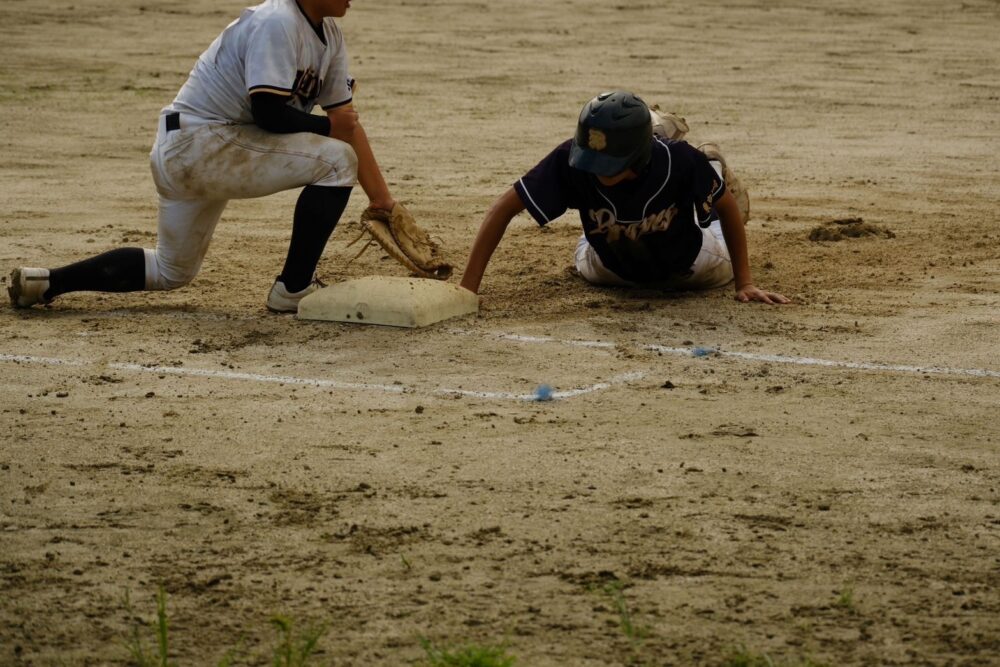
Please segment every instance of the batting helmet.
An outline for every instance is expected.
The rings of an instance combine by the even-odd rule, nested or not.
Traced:
[[[649,110],[645,102],[633,93],[624,91],[604,92],[588,102],[581,111],[574,140],[570,152],[569,162],[572,167],[601,176],[615,176],[630,168],[637,172],[644,168],[651,158],[652,131]]]

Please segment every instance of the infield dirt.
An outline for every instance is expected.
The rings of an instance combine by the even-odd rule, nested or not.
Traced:
[[[416,331],[306,322],[266,313],[264,299],[286,251],[295,193],[230,203],[197,281],[179,292],[126,295],[70,294],[46,308],[0,313],[0,664],[125,664],[124,637],[154,616],[157,586],[168,593],[172,661],[212,665],[239,643],[238,663],[268,663],[274,613],[328,626],[317,664],[394,666],[422,659],[421,636],[439,645],[504,642],[520,665],[723,665],[738,647],[794,665],[1000,665],[1000,223],[999,4],[994,0],[677,3],[581,0],[477,2],[358,1],[342,22],[360,86],[356,103],[392,188],[461,266],[490,202],[573,130],[579,107],[601,89],[625,87],[688,118],[692,139],[718,141],[751,194],[750,255],[756,283],[794,298],[786,308],[738,304],[728,287],[701,295],[589,288],[570,268],[579,224],[572,213],[541,231],[526,215],[516,219],[485,274],[480,315]],[[0,11],[0,267],[61,265],[116,246],[154,244],[156,205],[147,159],[159,109],[170,102],[197,56],[244,5],[187,0],[3,0]],[[333,236],[319,271],[326,281],[403,271],[373,250],[351,264],[347,222]],[[553,402],[524,401],[543,382],[556,388]],[[344,219],[356,219],[366,202],[357,192]],[[636,633],[621,628],[626,606]]]

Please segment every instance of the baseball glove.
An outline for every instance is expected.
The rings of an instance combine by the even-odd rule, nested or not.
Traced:
[[[654,134],[666,139],[678,141],[683,139],[689,130],[688,126],[685,119],[671,112],[661,111],[658,105],[655,104],[650,107],[650,112],[652,128]]]
[[[443,257],[439,245],[421,228],[417,225],[413,217],[405,207],[397,203],[391,211],[369,207],[362,213],[360,224],[362,228],[361,235],[348,245],[352,245],[367,234],[369,240],[354,259],[361,255],[372,243],[377,243],[394,259],[402,264],[419,277],[446,280],[451,276],[453,268]]]

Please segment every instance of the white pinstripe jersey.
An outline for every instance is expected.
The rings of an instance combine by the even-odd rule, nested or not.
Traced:
[[[220,34],[198,60],[176,98],[164,111],[179,111],[222,123],[253,123],[249,95],[256,91],[272,92],[290,96],[289,104],[309,113],[317,103],[325,110],[351,102],[353,81],[348,74],[348,59],[342,33],[332,18],[323,19],[322,40],[294,0],[267,0],[261,4],[248,8]]]

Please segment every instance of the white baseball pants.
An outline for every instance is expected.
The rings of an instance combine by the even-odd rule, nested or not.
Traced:
[[[352,188],[357,179],[357,157],[352,147],[345,142],[311,133],[276,134],[265,131],[254,125],[216,124],[185,114],[180,114],[180,128],[168,132],[164,113],[160,118],[156,140],[150,156],[152,174],[159,196],[158,240],[155,250],[146,249],[146,290],[174,289],[190,282],[199,271],[218,221],[229,199],[261,197],[281,191],[312,185]]]
[[[701,249],[691,268],[692,273],[689,277],[678,278],[656,286],[672,289],[683,290],[709,289],[723,286],[733,280],[734,276],[729,252],[722,234],[721,223],[716,219],[709,227],[702,229],[703,238]],[[625,279],[605,267],[597,254],[584,235],[580,235],[575,254],[575,267],[582,277],[593,284],[602,285],[635,287],[640,285]]]

